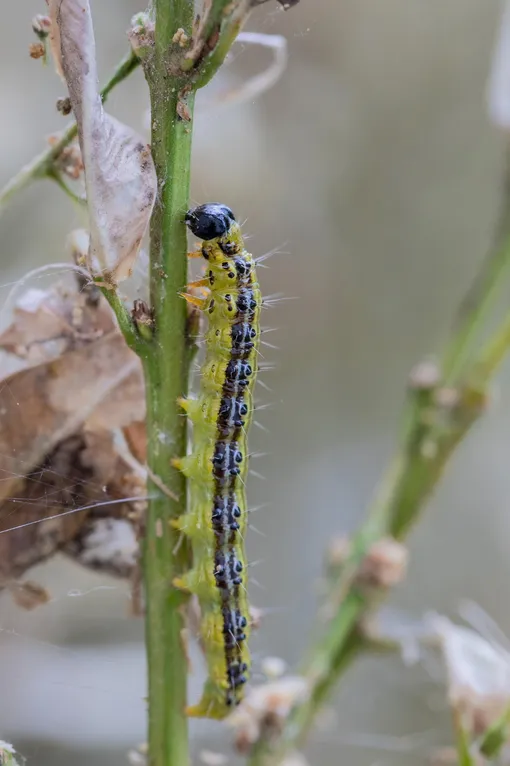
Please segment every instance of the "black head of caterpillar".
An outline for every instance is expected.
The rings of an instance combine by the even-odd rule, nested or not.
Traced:
[[[208,241],[225,235],[235,221],[235,217],[231,209],[225,205],[220,203],[207,203],[191,209],[186,213],[185,222],[195,236],[203,240]]]

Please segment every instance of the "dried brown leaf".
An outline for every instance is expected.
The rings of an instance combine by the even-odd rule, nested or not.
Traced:
[[[94,523],[102,519],[127,519],[131,525],[138,526],[137,517],[140,513],[140,501],[117,502],[125,498],[143,496],[145,489],[139,478],[116,452],[113,436],[103,432],[99,434],[80,432],[63,442],[25,477],[17,497],[4,500],[0,505],[0,588],[23,576],[29,568],[49,558],[59,551],[65,552],[83,565],[96,569],[96,561],[79,556],[83,548],[82,541],[89,537]],[[126,532],[123,546],[110,547],[111,559],[109,563],[102,547],[102,571],[107,570],[121,577],[130,574],[126,555],[119,560],[119,548],[126,551]]]
[[[105,497],[89,468],[82,465],[81,456],[85,443],[83,435],[75,435],[60,444],[42,460],[28,469],[26,479],[19,475],[16,497],[6,498],[0,505],[0,587],[22,576],[29,568],[53,555],[63,545],[74,537],[87,518],[87,512],[83,511],[38,523],[43,520],[60,513],[67,508],[87,506]],[[2,455],[2,474],[9,478],[13,460],[9,461]],[[10,483],[4,480],[1,485]]]
[[[113,330],[115,325],[112,313],[105,301],[95,304],[88,301],[88,294],[61,285],[57,285],[49,290],[29,289],[21,295],[14,306],[12,323],[0,336],[0,348],[16,355],[32,365],[58,357],[68,350],[78,348]]]
[[[67,288],[58,286],[49,291],[28,291],[16,304],[13,322],[0,338],[0,345],[18,353],[24,349],[32,366],[23,369],[0,382],[0,588],[17,580],[32,566],[63,550],[84,565],[123,576],[133,573],[137,537],[144,506],[136,499],[145,495],[144,475],[128,451],[125,440],[117,438],[118,429],[144,417],[144,389],[139,359],[127,346],[113,321],[112,313],[105,300],[74,286]],[[107,520],[126,519],[126,523],[115,529],[115,535],[106,535],[104,526],[94,526]],[[17,588],[13,595],[28,602],[40,596]],[[34,346],[44,361],[36,365],[28,352]]]
[[[92,270],[98,266],[107,273],[109,281],[117,282],[130,275],[144,234],[148,224],[156,194],[156,175],[149,147],[137,133],[106,113],[103,109],[99,93],[95,57],[95,44],[90,9],[88,0],[50,0],[50,8],[55,15],[59,28],[63,68],[74,113],[77,121],[85,175],[91,236],[88,267]]]
[[[25,474],[38,464],[61,442],[81,429],[84,423],[89,420],[112,428],[143,416],[143,384],[140,363],[136,356],[126,345],[122,336],[115,330],[77,350],[68,352],[58,359],[16,373],[0,383],[0,470],[10,454],[9,469],[2,469],[9,477],[0,484],[0,499],[8,497]],[[123,405],[123,384],[129,392]],[[109,396],[112,418],[108,418],[107,402]],[[103,416],[94,415],[97,408]],[[139,397],[137,402],[135,394],[136,390]]]

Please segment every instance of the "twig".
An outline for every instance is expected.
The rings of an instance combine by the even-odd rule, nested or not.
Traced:
[[[128,346],[142,358],[147,352],[147,344],[138,334],[134,323],[131,316],[119,295],[117,290],[105,285],[101,282],[95,281],[104,296],[108,302],[116,317],[119,328],[123,334]]]
[[[250,0],[211,0],[207,9],[202,19],[192,48],[186,55],[181,65],[183,71],[187,71],[194,75],[194,80],[197,88],[201,88],[207,84],[221,65],[247,19],[253,7]]]
[[[77,125],[73,122],[65,130],[57,141],[45,151],[36,157],[16,174],[5,186],[0,192],[0,215],[12,197],[36,180],[50,177],[54,177],[55,165],[63,149],[74,140],[77,134]],[[104,103],[113,88],[129,76],[141,63],[134,53],[130,52],[119,64],[110,78],[101,91],[101,96]]]
[[[47,172],[47,179],[53,179],[55,182],[70,199],[78,206],[86,209],[87,202],[85,196],[80,196],[74,192],[64,180],[61,173],[60,173],[54,168]]]
[[[470,352],[479,332],[493,308],[502,284],[510,268],[510,242],[508,238],[510,233],[510,146],[507,146],[506,157],[506,167],[503,179],[503,192],[501,196],[501,206],[493,243],[487,257],[467,294],[459,307],[452,331],[450,341],[447,345],[443,360],[443,380],[446,385],[450,385],[457,381],[464,370]]]

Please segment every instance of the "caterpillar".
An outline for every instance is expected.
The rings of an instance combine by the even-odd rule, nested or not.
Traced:
[[[204,298],[184,293],[186,299],[207,314],[208,325],[205,335],[205,357],[201,371],[201,386],[197,397],[178,400],[193,424],[193,451],[173,463],[190,479],[190,510],[176,521],[176,525],[191,542],[194,568],[175,581],[175,586],[197,595],[201,609],[200,637],[205,650],[208,675],[200,701],[186,710],[189,716],[223,719],[243,697],[243,687],[248,679],[250,659],[247,643],[249,632],[248,602],[245,583],[246,561],[244,538],[247,527],[245,484],[247,473],[247,433],[253,413],[253,391],[257,370],[262,299],[255,271],[255,259],[245,249],[240,227],[230,209],[223,204],[209,203],[190,209],[184,219],[192,233],[202,240],[201,250],[191,256],[202,255],[206,262],[208,276],[193,283],[193,287],[209,287],[209,294]]]

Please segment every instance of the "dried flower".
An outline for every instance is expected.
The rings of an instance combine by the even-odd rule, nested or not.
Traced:
[[[436,615],[429,617],[430,624],[439,640],[448,676],[448,693],[450,704],[456,712],[464,730],[473,738],[481,735],[500,718],[510,706],[510,653],[495,641],[489,641],[473,630],[455,625],[449,619]]]
[[[432,390],[434,388],[439,384],[441,377],[440,370],[438,366],[435,362],[428,360],[419,363],[412,368],[409,378],[409,385],[413,390],[424,391]]]
[[[45,45],[41,41],[37,43],[31,43],[29,47],[29,53],[31,58],[35,59],[39,59],[44,57],[46,52]]]
[[[287,663],[282,658],[276,657],[264,657],[261,663],[261,669],[267,678],[273,680],[283,676],[287,668]]]
[[[172,38],[172,41],[177,44],[182,48],[186,47],[189,42],[189,38],[186,34],[183,28],[179,28]]]
[[[389,536],[372,544],[367,553],[360,567],[357,579],[360,584],[378,588],[387,588],[392,587],[400,582],[404,576],[407,568],[408,555],[407,548]]]
[[[37,14],[32,20],[32,28],[34,32],[39,38],[42,42],[46,39],[49,34],[51,30],[51,21],[49,17],[41,14]]]
[[[298,676],[288,676],[276,681],[255,687],[250,691],[240,705],[227,719],[227,723],[235,729],[236,733],[235,739],[237,748],[241,753],[247,753],[263,733],[265,738],[270,739],[279,733],[290,711],[294,705],[307,699],[309,692],[309,683],[305,678]]]
[[[57,110],[64,116],[68,116],[72,110],[71,102],[69,97],[62,97],[57,100],[56,105]]]

